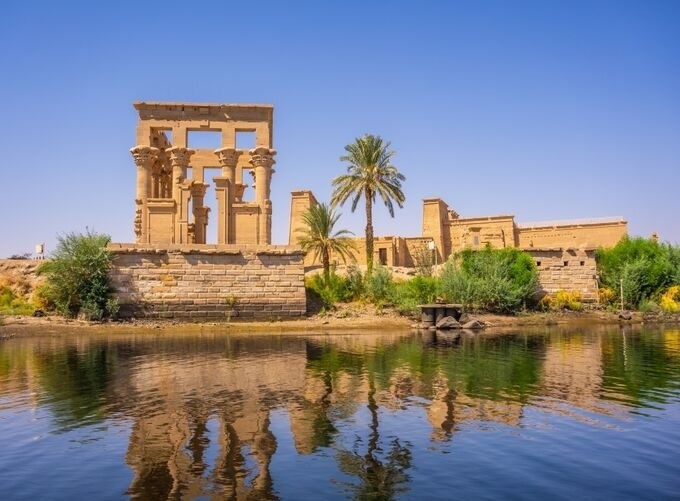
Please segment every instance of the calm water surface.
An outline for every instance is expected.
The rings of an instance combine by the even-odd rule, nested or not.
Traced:
[[[604,327],[574,330],[549,330],[453,339],[445,335],[398,334],[241,336],[214,329],[188,334],[107,332],[76,333],[40,331],[34,336],[0,340],[0,499],[158,499],[175,498],[230,499],[680,499],[680,329],[629,331]]]

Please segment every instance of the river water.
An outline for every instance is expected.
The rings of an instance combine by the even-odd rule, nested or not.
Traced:
[[[36,330],[34,335],[0,340],[0,499],[231,499],[680,499],[680,329],[624,330],[617,327],[551,328],[507,334],[454,337],[441,333],[369,332],[341,335],[237,335],[216,327],[195,333]]]

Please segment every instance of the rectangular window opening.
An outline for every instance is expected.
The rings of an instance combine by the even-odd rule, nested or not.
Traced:
[[[236,148],[245,150],[252,149],[256,147],[256,134],[255,130],[236,130],[235,143]]]
[[[222,142],[221,131],[205,130],[187,130],[187,145],[189,148],[204,149],[220,149]]]
[[[568,261],[564,261],[563,264],[566,268],[568,265]]]
[[[541,266],[541,261],[536,261],[536,266],[539,267]]]
[[[585,265],[585,261],[580,261],[580,266],[584,266]]]

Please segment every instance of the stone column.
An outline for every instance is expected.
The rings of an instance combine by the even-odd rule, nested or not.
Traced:
[[[194,222],[195,243],[200,244],[206,244],[206,229],[208,222],[208,213],[210,209],[208,207],[204,207],[204,198],[208,185],[206,184],[193,182],[190,189],[191,193]]]
[[[235,194],[236,170],[238,159],[243,152],[234,148],[229,147],[219,149],[214,151],[222,168],[222,176],[214,178],[216,189],[216,194],[218,205],[218,244],[225,244],[234,243],[235,239],[234,218],[232,206],[234,202]]]
[[[188,243],[188,221],[187,217],[188,205],[187,187],[183,186],[189,164],[190,158],[196,151],[182,147],[174,147],[166,150],[165,152],[169,159],[172,167],[172,196],[176,205],[175,214],[174,243]]]
[[[130,150],[131,153],[137,166],[137,184],[135,201],[136,205],[134,227],[136,238],[136,243],[148,243],[149,237],[147,200],[149,197],[150,171],[159,153],[158,149],[153,147],[138,145]]]
[[[250,162],[253,166],[255,171],[255,177],[256,201],[260,209],[260,219],[258,241],[259,244],[271,244],[271,218],[272,208],[270,198],[270,184],[273,171],[272,167],[275,162],[274,157],[276,150],[263,147],[259,147],[249,151],[251,156]]]

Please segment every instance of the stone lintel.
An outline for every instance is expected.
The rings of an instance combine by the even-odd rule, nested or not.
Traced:
[[[113,254],[164,254],[168,253],[191,254],[222,255],[236,255],[248,253],[253,253],[257,255],[289,255],[293,256],[300,255],[304,257],[305,253],[299,246],[245,244],[238,245],[234,244],[225,245],[207,244],[194,244],[158,246],[143,244],[121,243],[109,243],[106,249]]]

